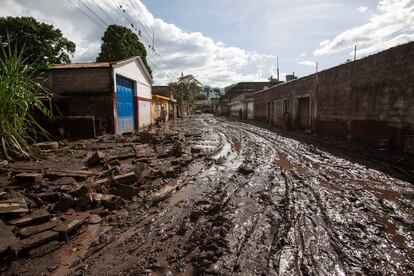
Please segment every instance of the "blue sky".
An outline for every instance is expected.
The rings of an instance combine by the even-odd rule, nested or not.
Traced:
[[[357,56],[362,57],[414,39],[414,0],[284,0],[155,0],[35,0],[31,1],[19,0],[3,0],[0,16],[32,16],[40,21],[48,23],[60,28],[65,36],[76,43],[77,49],[73,62],[94,61],[99,51],[102,37],[106,24],[130,25],[126,16],[115,3],[119,3],[134,22],[136,28],[142,31],[141,39],[146,46],[152,39],[152,31],[156,36],[155,51],[148,49],[148,59],[154,73],[155,84],[165,84],[176,79],[181,72],[193,74],[205,84],[222,87],[241,81],[262,81],[276,74],[275,59],[279,56],[281,78],[294,71],[297,75],[302,76],[314,73],[316,60],[321,70],[340,64],[351,58],[353,46],[357,44]],[[102,24],[80,1],[85,4],[104,20]]]
[[[341,32],[368,22],[371,15],[367,10],[375,10],[379,1],[371,0],[364,1],[358,0],[339,1],[335,0],[296,0],[286,1],[252,0],[236,1],[232,0],[208,1],[177,0],[173,1],[163,0],[147,0],[143,2],[154,15],[168,22],[172,22],[186,32],[200,32],[216,41],[221,41],[227,46],[234,46],[250,51],[279,56],[280,64],[285,72],[296,71],[300,76],[314,71],[310,66],[296,64],[303,54],[311,55],[321,42],[334,37]],[[357,11],[361,7],[368,8],[362,12]]]

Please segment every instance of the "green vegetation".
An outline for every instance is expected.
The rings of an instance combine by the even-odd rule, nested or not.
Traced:
[[[170,83],[174,88],[176,95],[177,100],[181,103],[187,103],[192,104],[197,98],[201,91],[201,82],[196,79],[193,75],[189,74],[190,75],[181,76],[178,80],[177,82]]]
[[[61,31],[51,25],[39,22],[35,19],[31,17],[0,17],[0,44],[4,46],[11,45],[15,45],[20,48],[24,46],[25,48],[25,52],[24,57],[28,63],[43,66],[47,64],[62,63],[70,63],[70,57],[74,54],[76,47],[74,43],[63,36]]]
[[[123,26],[115,25],[109,25],[104,34],[102,40],[101,51],[96,59],[97,62],[106,61],[116,61],[120,60],[134,56],[140,56],[147,69],[152,77],[152,71],[148,64],[146,59],[147,55],[146,50],[144,46],[139,40],[138,36],[134,33],[128,28]]]
[[[9,44],[7,48],[0,45],[0,132],[1,148],[0,152],[3,157],[10,159],[17,157],[33,157],[37,152],[37,148],[31,145],[34,141],[32,137],[36,134],[47,136],[47,132],[38,124],[33,115],[33,112],[38,112],[50,117],[50,113],[43,104],[39,97],[49,97],[49,93],[43,88],[40,82],[39,73],[34,65],[29,62],[31,56],[25,56],[25,52],[23,49],[19,51],[17,45],[13,48]]]
[[[279,81],[279,79],[272,76],[271,75],[268,79],[270,85],[276,85],[282,83],[283,83],[283,81]]]

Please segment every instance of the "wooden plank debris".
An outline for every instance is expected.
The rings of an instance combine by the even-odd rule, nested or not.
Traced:
[[[25,227],[21,229],[18,230],[17,233],[18,236],[27,237],[31,236],[38,233],[43,232],[47,230],[51,229],[57,226],[57,225],[62,222],[56,218],[46,223],[45,223],[33,226]]]
[[[64,223],[60,224],[54,228],[53,227],[53,231],[57,232],[59,235],[59,239],[65,241],[67,240],[69,235],[83,224],[88,217],[90,215],[87,213],[78,213],[76,215],[64,218],[67,220]]]
[[[18,237],[17,239],[16,237],[10,229],[10,227],[6,226],[0,218],[0,255],[5,251],[13,244],[18,241]]]
[[[17,213],[24,213],[29,212],[26,202],[24,198],[13,198],[15,199],[11,199],[0,201],[0,214]]]
[[[28,225],[34,223],[48,221],[50,216],[49,212],[46,210],[37,210],[31,214],[22,218],[19,218],[11,220],[7,222],[10,225],[17,226],[21,227],[20,226]]]
[[[57,239],[58,235],[58,233],[54,231],[48,230],[49,231],[42,232],[29,237],[30,238],[23,239],[17,242],[10,246],[14,256],[17,257],[20,252],[29,250],[44,244],[53,240]]]

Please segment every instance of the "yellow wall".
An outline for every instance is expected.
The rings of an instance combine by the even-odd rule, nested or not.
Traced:
[[[169,109],[168,105],[169,103],[168,98],[156,95],[153,95],[152,98],[152,107],[151,105],[152,113],[152,119],[153,123],[156,121],[154,120],[160,116],[161,106],[164,106],[164,110],[166,111],[167,117],[166,115],[166,120],[168,120],[169,114]],[[158,105],[157,103],[158,101]]]

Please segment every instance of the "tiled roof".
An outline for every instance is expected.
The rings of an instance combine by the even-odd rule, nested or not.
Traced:
[[[111,66],[111,62],[94,62],[90,63],[74,63],[60,64],[56,64],[52,65],[52,68],[55,69],[66,69],[85,68],[106,68]]]

